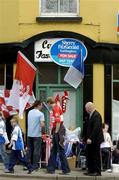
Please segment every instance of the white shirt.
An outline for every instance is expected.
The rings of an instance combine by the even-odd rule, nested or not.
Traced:
[[[3,119],[0,119],[0,134],[1,138],[4,138],[5,142],[5,144],[8,144],[9,142],[8,137],[6,131],[6,127],[5,123]]]
[[[41,128],[40,123],[44,121],[44,114],[40,111],[37,109],[32,109],[34,110],[30,110],[28,114],[28,137],[41,137],[42,133],[41,135]]]
[[[90,120],[92,116],[95,110],[95,108],[89,115]]]
[[[79,127],[74,130],[73,131],[66,129],[66,142],[70,142],[68,141],[73,142],[75,141],[76,143],[76,141],[79,142],[80,135],[81,131],[81,128]]]
[[[111,137],[109,133],[107,132],[103,132],[104,137],[104,141],[105,142],[101,143],[101,148],[110,148],[112,146]]]

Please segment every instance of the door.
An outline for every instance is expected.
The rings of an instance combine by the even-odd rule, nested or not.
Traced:
[[[82,86],[76,90],[74,88],[63,86],[64,87],[58,86],[57,87],[51,86],[43,86],[38,89],[37,97],[42,101],[46,102],[46,101],[49,96],[54,96],[55,98],[57,94],[59,94],[61,98],[62,97],[64,93],[64,89],[65,90],[68,92],[69,96],[69,100],[67,102],[67,109],[65,113],[63,114],[64,122],[64,123],[67,128],[71,128],[74,129],[79,126],[82,127],[83,115],[83,107],[82,90]],[[44,108],[43,110],[44,110],[46,121],[46,126],[48,130],[49,122],[49,115],[48,111]]]
[[[69,99],[70,99],[67,104],[67,110],[65,114],[64,112],[64,122],[67,128],[71,128],[69,127],[75,128],[79,126],[82,127],[83,117],[83,84],[81,84],[79,88],[76,90],[70,86],[64,81],[64,77],[68,69],[68,68],[63,67],[59,66],[54,63],[41,63],[39,66],[39,72],[37,72],[36,83],[36,98],[42,101],[46,101],[49,96],[56,96],[57,93],[59,93],[61,97],[63,94],[64,90],[68,91],[69,95]],[[45,108],[44,110],[47,130],[48,130],[49,122],[49,114],[47,110]]]

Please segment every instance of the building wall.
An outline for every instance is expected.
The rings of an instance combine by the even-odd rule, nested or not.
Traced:
[[[73,23],[53,22],[45,23],[47,22],[37,23],[36,21],[36,17],[39,16],[40,12],[39,7],[39,0],[1,0],[0,3],[0,41],[3,42],[8,42],[21,41],[41,32],[53,30],[68,30],[82,34],[96,41],[107,42],[118,42],[119,40],[119,39],[116,33],[116,17],[119,7],[119,0],[80,0],[79,8],[80,16],[84,18],[83,19],[82,23],[77,22]]]
[[[0,3],[0,43],[5,42],[11,42],[18,41],[19,35],[19,24],[18,22],[19,18],[18,20],[19,14],[19,5],[18,0],[1,0]]]
[[[119,43],[119,38],[116,32],[117,27],[116,26],[116,17],[119,7],[119,0],[80,0],[79,7],[80,16],[83,18],[83,22],[44,22],[36,23],[36,17],[38,17],[40,13],[39,6],[39,0],[0,0],[0,42],[17,42],[22,41],[30,37],[45,31],[62,30],[67,30],[75,32],[86,36],[98,42],[112,42]],[[96,63],[93,67],[93,73],[94,78],[93,83],[93,99],[97,107],[100,111],[104,120],[104,65],[96,65]],[[101,87],[101,91],[98,91],[99,86]],[[100,95],[100,101],[99,97]]]

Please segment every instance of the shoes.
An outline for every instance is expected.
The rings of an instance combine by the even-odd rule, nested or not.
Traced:
[[[55,171],[51,171],[47,170],[47,173],[50,174],[55,174]]]
[[[112,169],[107,169],[106,172],[111,173],[112,173]]]
[[[34,170],[35,169],[31,169],[27,171],[29,172],[26,174],[31,174]]]
[[[86,173],[82,173],[87,176],[92,173],[88,172],[84,172]]]
[[[90,173],[87,175],[92,176],[101,176],[101,174],[97,173]]]
[[[14,170],[9,170],[7,169],[3,172],[8,173],[9,173],[13,174],[14,172]]]
[[[88,174],[90,173],[87,172],[83,173],[84,175],[88,176]]]
[[[63,175],[70,175],[68,174],[72,171],[64,172],[62,170],[62,172],[58,174]]]
[[[93,173],[88,172],[84,173],[84,175],[89,176],[101,176],[101,174],[97,173]]]
[[[27,167],[23,167],[23,170],[26,171],[29,169]]]

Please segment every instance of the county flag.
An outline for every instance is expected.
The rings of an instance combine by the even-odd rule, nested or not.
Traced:
[[[0,90],[0,112],[1,110],[5,118],[7,118],[12,115],[14,115],[18,113],[18,109],[13,108],[12,106],[8,105],[8,102],[10,94],[10,90],[6,90],[2,89],[4,90]],[[29,100],[25,108],[25,110],[32,107],[35,101],[35,97],[33,93],[32,94],[32,95]]]
[[[68,70],[64,78],[65,83],[66,82],[76,89],[80,84],[82,81],[84,77],[84,63],[82,55],[82,51],[81,50],[79,55],[77,55],[77,57],[71,66]]]
[[[16,72],[12,88],[8,102],[8,104],[12,106],[14,108],[19,110],[19,116],[22,117],[23,115],[24,110],[29,100],[32,95],[32,91],[33,83],[35,77],[36,69],[34,65],[24,56],[24,54],[19,51],[18,52],[17,63],[16,68]]]

